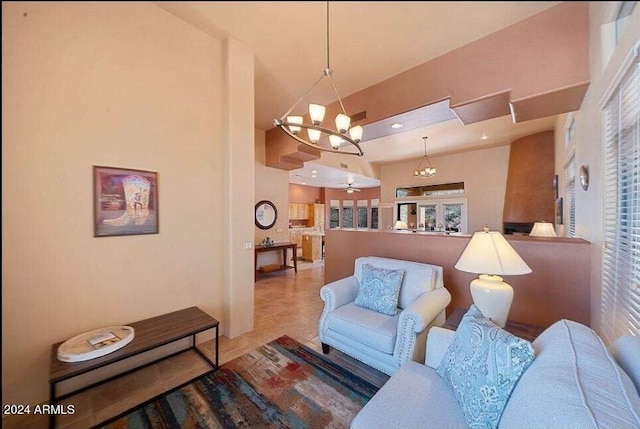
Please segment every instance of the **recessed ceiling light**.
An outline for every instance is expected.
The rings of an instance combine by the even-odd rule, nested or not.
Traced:
[[[484,140],[488,139],[488,136],[487,135],[483,133],[483,135],[481,137],[482,140]]]
[[[393,123],[389,126],[394,129],[400,128],[404,125],[401,123],[399,123],[395,122],[397,123]]]
[[[315,178],[318,176],[316,174],[311,174],[313,175],[310,177]]]
[[[303,181],[302,180],[301,184],[304,185],[307,183]]]
[[[312,174],[317,174],[317,172],[318,171],[314,170],[313,169]]]

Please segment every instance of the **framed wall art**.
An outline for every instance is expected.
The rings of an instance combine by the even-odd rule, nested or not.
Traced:
[[[155,234],[159,233],[158,210],[158,183],[157,172],[113,167],[93,166],[94,182],[94,236],[97,237],[148,234]]]

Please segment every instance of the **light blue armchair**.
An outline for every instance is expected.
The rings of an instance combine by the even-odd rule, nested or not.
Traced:
[[[427,331],[432,326],[445,324],[445,309],[451,300],[451,294],[444,288],[442,267],[428,264],[385,258],[368,256],[355,259],[354,275],[327,284],[321,288],[320,295],[325,304],[319,323],[319,337],[324,353],[328,353],[331,346],[391,376],[401,365],[409,360],[424,362],[424,355]],[[365,263],[382,268],[405,270],[400,290],[398,304],[399,310],[395,316],[387,315],[353,304],[359,289],[362,276],[362,268]]]

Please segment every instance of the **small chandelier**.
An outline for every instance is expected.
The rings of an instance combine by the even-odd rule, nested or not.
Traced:
[[[340,153],[362,156],[363,152],[359,145],[363,134],[363,126],[351,126],[351,118],[347,115],[333,79],[329,61],[329,4],[327,0],[327,42],[326,46],[327,54],[327,67],[323,70],[322,74],[314,83],[282,117],[274,120],[274,125],[299,142],[306,145],[322,151],[339,151],[344,142],[354,146],[348,151]],[[321,126],[326,110],[325,106],[317,104],[309,104],[309,116],[312,124],[304,123],[303,116],[290,115],[293,110],[311,91],[324,77],[329,77],[342,110],[335,118],[336,130],[329,129]],[[330,147],[323,147],[318,144],[323,134],[328,136]],[[302,128],[306,129],[307,139],[302,136]]]
[[[423,137],[424,143],[424,155],[419,164],[416,170],[414,170],[413,177],[428,178],[435,176],[436,172],[436,168],[432,167],[430,162],[427,156],[426,147],[426,139],[429,137],[425,136]],[[426,163],[424,168],[421,167],[426,160]]]

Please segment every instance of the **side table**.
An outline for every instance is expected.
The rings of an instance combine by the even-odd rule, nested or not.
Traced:
[[[219,346],[218,321],[197,307],[192,307],[129,324],[135,331],[135,337],[129,344],[114,352],[91,360],[76,362],[63,362],[57,359],[57,349],[62,343],[53,344],[51,351],[49,381],[50,387],[50,403],[54,408],[58,402],[79,393],[149,366],[162,360],[168,359],[178,354],[193,350],[211,367],[210,372],[217,370],[218,366]],[[57,391],[57,385],[62,382],[95,371],[113,364],[139,355],[185,338],[190,338],[190,347],[171,354],[154,358],[146,363],[137,363],[134,368],[114,375],[81,388],[59,395]],[[215,328],[215,360],[210,359],[196,344],[196,335]],[[56,415],[51,413],[49,423],[51,429],[55,428],[56,422]],[[202,374],[189,381],[197,379]]]
[[[535,340],[546,328],[539,326],[515,321],[511,320],[507,320],[506,325],[504,329],[512,334],[531,342]],[[456,330],[468,308],[456,308],[446,320],[444,325],[442,327],[447,329]]]

